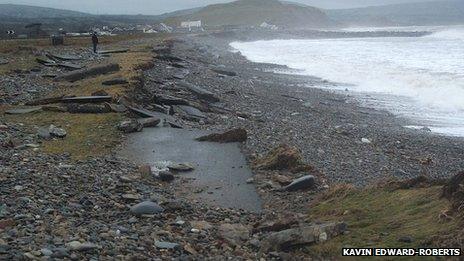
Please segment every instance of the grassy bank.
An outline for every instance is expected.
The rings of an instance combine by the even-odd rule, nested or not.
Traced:
[[[314,203],[311,209],[311,219],[316,221],[343,221],[347,223],[349,228],[349,233],[319,245],[311,247],[311,251],[318,255],[329,256],[335,253],[341,254],[342,247],[384,247],[389,248],[412,247],[425,247],[440,246],[440,236],[449,236],[455,234],[460,224],[459,219],[449,217],[445,213],[450,207],[450,201],[441,197],[442,186],[433,186],[422,188],[399,189],[383,188],[373,188],[357,189],[346,185],[344,186],[337,186],[324,194]]]

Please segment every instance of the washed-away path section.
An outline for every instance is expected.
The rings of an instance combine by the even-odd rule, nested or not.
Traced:
[[[192,190],[192,197],[196,197],[211,205],[229,208],[237,208],[257,212],[261,210],[261,200],[253,184],[247,184],[247,180],[252,177],[252,173],[237,143],[229,143],[225,144],[209,142],[199,142],[194,139],[211,133],[205,131],[168,128],[152,128],[130,135],[124,144],[121,155],[140,164],[148,164],[155,166],[164,161],[176,163],[192,163],[195,167],[194,171],[178,174],[192,179],[192,186],[196,189]]]

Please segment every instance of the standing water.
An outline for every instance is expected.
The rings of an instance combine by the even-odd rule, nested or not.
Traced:
[[[235,42],[230,45],[239,51],[251,61],[286,65],[293,69],[297,69],[298,74],[315,76],[337,83],[333,88],[338,89],[347,89],[361,98],[361,102],[366,105],[388,110],[397,115],[412,119],[419,125],[429,127],[432,131],[447,135],[464,136],[464,26],[429,28],[433,33],[423,37],[400,37],[294,40],[280,40],[249,42]],[[398,30],[408,30],[408,28],[401,28]]]

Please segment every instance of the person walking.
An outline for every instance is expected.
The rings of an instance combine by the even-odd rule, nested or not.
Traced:
[[[92,36],[93,49],[94,53],[97,53],[97,48],[98,42],[99,40],[96,32],[95,31],[92,35]]]

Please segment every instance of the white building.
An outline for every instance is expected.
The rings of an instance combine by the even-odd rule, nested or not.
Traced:
[[[187,29],[196,28],[201,28],[202,26],[202,22],[201,20],[199,21],[187,21],[181,22],[181,28],[189,28]]]

